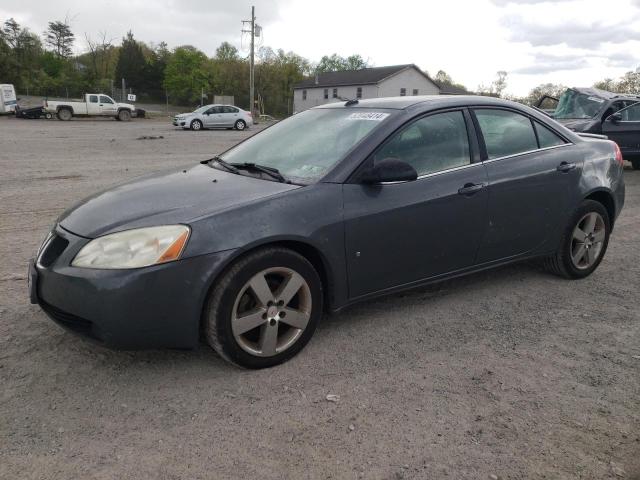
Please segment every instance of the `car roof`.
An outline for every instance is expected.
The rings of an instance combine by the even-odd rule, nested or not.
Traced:
[[[413,107],[438,108],[445,108],[449,106],[474,105],[515,106],[522,109],[522,104],[494,97],[475,95],[427,95],[423,96],[411,96],[389,97],[366,99],[361,99],[356,103],[346,106],[347,100],[321,105],[313,108],[315,109],[330,108],[379,108],[403,110]]]
[[[590,95],[609,100],[620,99],[631,99],[636,100],[640,99],[640,95],[625,93],[619,93],[611,92],[604,90],[596,88],[583,88],[577,87],[569,89],[586,95]]]

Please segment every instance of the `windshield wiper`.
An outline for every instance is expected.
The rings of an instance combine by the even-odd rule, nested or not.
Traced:
[[[216,156],[206,161],[208,163],[212,161],[214,161],[229,171],[233,173],[234,173],[238,174],[239,172],[238,168],[237,168],[231,164],[230,164],[218,156]]]
[[[282,183],[292,183],[287,178],[280,173],[278,169],[253,163],[247,162],[242,163],[234,163],[229,165],[237,169],[246,169],[258,171],[268,175]]]

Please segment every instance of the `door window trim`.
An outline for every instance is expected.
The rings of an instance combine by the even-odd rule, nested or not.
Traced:
[[[479,144],[481,161],[485,163],[511,158],[519,156],[566,146],[575,145],[566,136],[559,133],[556,129],[544,122],[526,113],[516,109],[500,106],[489,105],[485,106],[482,105],[468,106],[470,114],[472,118]],[[534,122],[537,122],[548,129],[566,142],[565,144],[540,148],[489,159],[483,134],[476,115],[476,110],[502,110],[521,115],[529,119],[535,136],[537,145],[540,145],[537,131]]]
[[[387,142],[408,126],[427,117],[442,113],[455,112],[462,112],[465,123],[469,145],[470,164],[445,169],[435,172],[419,175],[416,180],[418,180],[429,177],[482,164],[480,153],[479,139],[477,136],[468,107],[465,106],[459,107],[452,107],[426,112],[411,118],[398,127],[384,138],[376,147],[372,152],[370,152],[344,183],[356,183],[361,184],[360,178],[362,173],[373,160],[374,156],[384,147]],[[410,181],[401,181],[397,182],[382,182],[376,184],[378,185],[390,185],[395,184],[410,183]]]

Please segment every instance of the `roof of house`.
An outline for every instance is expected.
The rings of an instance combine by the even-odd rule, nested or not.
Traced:
[[[376,84],[389,77],[409,68],[414,68],[424,76],[428,80],[437,85],[432,79],[414,64],[404,64],[391,66],[366,68],[355,70],[328,72],[323,72],[308,78],[294,85],[294,89],[307,88],[329,87],[353,85],[359,85]]]

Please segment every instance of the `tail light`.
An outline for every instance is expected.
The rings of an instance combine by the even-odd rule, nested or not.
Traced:
[[[617,143],[613,142],[615,151],[615,159],[619,165],[623,166],[624,162],[622,153]]]

